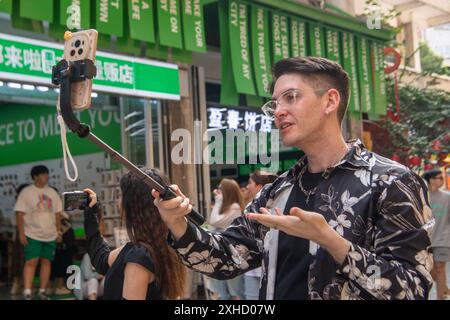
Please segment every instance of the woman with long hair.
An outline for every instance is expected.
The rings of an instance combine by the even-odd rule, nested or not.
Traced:
[[[234,180],[225,178],[221,180],[218,188],[213,191],[215,196],[215,201],[210,218],[210,225],[212,225],[216,231],[221,231],[226,229],[232,223],[234,219],[242,215],[245,204],[238,183]],[[233,299],[237,300],[244,299],[245,293],[243,276],[242,275],[232,279],[226,280],[209,279],[210,283],[210,289],[219,295],[219,299],[224,300]]]
[[[121,178],[120,185],[122,195],[119,203],[121,215],[125,223],[130,242],[112,251],[99,233],[98,226],[97,212],[99,207],[95,193],[89,189],[83,190],[90,195],[90,202],[85,214],[85,227],[88,244],[88,252],[93,265],[98,273],[105,275],[104,294],[103,298],[109,300],[141,300],[164,299],[176,299],[182,296],[185,282],[185,268],[179,261],[176,252],[167,244],[168,230],[161,218],[158,211],[154,204],[154,199],[151,195],[151,188],[132,172],[126,174]],[[169,180],[158,171],[151,169],[144,172],[162,184],[169,185]]]
[[[231,224],[234,219],[242,215],[245,204],[238,184],[234,180],[225,178],[221,180],[218,188],[213,191],[215,198],[214,206],[211,213],[210,220],[210,224],[217,230],[224,230]]]

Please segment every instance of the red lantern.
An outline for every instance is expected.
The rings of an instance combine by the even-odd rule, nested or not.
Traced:
[[[401,159],[399,155],[397,154],[393,154],[393,156],[391,158],[393,161],[400,162]]]
[[[409,158],[410,165],[415,166],[419,166],[421,164],[421,160],[423,160],[418,156],[413,156]]]
[[[424,167],[424,170],[429,171],[427,170],[432,170],[434,167],[432,164],[428,163],[426,163]]]
[[[393,122],[396,123],[400,122],[399,121],[399,117],[397,113],[392,111],[393,110],[388,110],[387,113],[388,118]]]

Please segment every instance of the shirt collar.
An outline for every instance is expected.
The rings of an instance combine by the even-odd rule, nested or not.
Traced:
[[[346,167],[350,166],[360,168],[369,168],[369,160],[368,162],[370,156],[368,151],[359,138],[346,141],[350,146],[349,150],[340,162],[331,167],[327,168],[325,175],[329,174],[333,170],[338,167]],[[292,178],[297,177],[301,171],[308,162],[306,155],[303,155],[298,161],[294,167],[289,170],[288,175]]]

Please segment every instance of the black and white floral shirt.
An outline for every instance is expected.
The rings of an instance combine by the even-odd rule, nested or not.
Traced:
[[[430,235],[434,222],[429,204],[427,187],[421,178],[404,166],[367,150],[360,141],[349,141],[351,148],[342,161],[324,171],[324,178],[318,185],[314,197],[314,211],[323,215],[330,226],[351,243],[351,248],[342,265],[337,264],[327,251],[310,241],[310,253],[313,257],[308,276],[308,291],[311,299],[426,299],[433,282],[430,273],[433,263],[430,251]],[[274,299],[274,294],[278,244],[278,230],[270,229],[239,216],[225,232],[217,233],[209,232],[191,223],[182,238],[172,243],[184,263],[192,269],[217,279],[229,279],[262,265],[260,299]],[[247,212],[259,212],[259,208],[266,207],[271,213],[275,207],[283,209],[294,183],[298,181],[299,172],[308,162],[304,156],[293,168],[283,174],[273,183],[264,187],[254,201],[247,206]]]

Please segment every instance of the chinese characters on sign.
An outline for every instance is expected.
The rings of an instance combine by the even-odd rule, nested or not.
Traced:
[[[105,62],[98,60],[96,62],[97,72],[96,79],[127,84],[133,84],[134,80],[133,79],[133,67],[127,64],[123,64],[119,65],[118,63],[114,62]]]
[[[53,65],[63,57],[61,56],[56,56],[55,50],[42,49],[26,48],[17,47],[13,44],[7,45],[0,45],[0,66],[1,64],[12,69],[23,69],[29,71],[42,72],[47,74],[51,74]]]
[[[129,57],[97,51],[96,61],[97,71],[93,89],[102,92],[130,95],[148,98],[161,98],[173,100],[179,100],[179,84],[178,69],[176,65],[144,59]],[[4,34],[0,34],[0,79],[5,80],[32,82],[37,84],[50,85],[51,81],[52,67],[63,58],[63,45]]]

